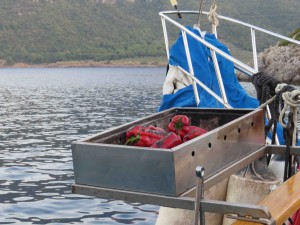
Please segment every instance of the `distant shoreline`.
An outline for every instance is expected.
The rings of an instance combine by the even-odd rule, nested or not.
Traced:
[[[147,59],[143,60],[137,59],[122,60],[102,61],[83,60],[81,61],[65,61],[53,63],[34,64],[30,64],[21,62],[16,63],[12,65],[5,65],[5,63],[0,63],[0,68],[70,68],[91,67],[133,67],[131,68],[138,67],[164,67],[168,66],[166,60],[162,60],[155,58],[153,59]]]

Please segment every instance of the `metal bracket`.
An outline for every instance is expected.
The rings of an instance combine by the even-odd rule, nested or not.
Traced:
[[[257,223],[269,225],[276,225],[276,221],[272,218],[271,219],[259,218],[248,217],[242,216],[231,214],[227,214],[226,217],[228,218],[240,220],[252,222]]]
[[[286,146],[284,145],[267,145],[266,148],[266,153],[270,154],[285,155],[286,151]],[[290,155],[299,156],[300,156],[300,147],[298,146],[290,146]]]
[[[73,185],[73,193],[91,196],[108,199],[116,199],[125,201],[130,202],[138,202],[146,204],[151,204],[174,208],[178,208],[190,210],[195,210],[195,205],[196,203],[194,198],[186,197],[175,197],[158,195],[146,193],[133,192],[122,190],[111,189],[80,185]],[[215,200],[201,199],[199,202],[199,212],[196,217],[198,222],[200,214],[200,222],[202,213],[204,215],[205,212],[222,214],[239,215],[234,218],[244,220],[249,219],[259,218],[259,222],[270,225],[274,225],[272,217],[267,207],[258,205],[239,203],[230,202]],[[203,216],[201,220],[205,220]],[[198,192],[202,194],[202,191]]]

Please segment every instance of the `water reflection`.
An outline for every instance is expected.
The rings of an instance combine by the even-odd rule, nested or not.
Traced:
[[[107,68],[80,68],[76,69],[0,69],[0,151],[0,224],[97,224],[110,225],[123,224],[150,225],[154,224],[157,217],[157,206],[101,199],[71,194],[71,185],[74,181],[73,166],[71,151],[72,142],[115,126],[123,124],[154,113],[160,102],[162,86],[165,75],[165,68]],[[251,95],[256,95],[251,85],[244,83]]]
[[[70,146],[73,141],[154,113],[160,101],[161,95],[161,87],[164,77],[165,68],[109,69],[4,69],[0,71],[0,100],[2,104],[0,111],[0,153],[0,224],[131,224],[146,225],[155,224],[158,206],[135,204],[129,204],[119,201],[111,201],[84,196],[75,195],[71,194],[71,185],[74,181],[73,166]]]

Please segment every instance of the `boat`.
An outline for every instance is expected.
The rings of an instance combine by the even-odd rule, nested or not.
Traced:
[[[170,16],[199,15],[199,11],[181,11],[177,10],[160,12],[167,54],[170,64],[164,88],[166,92],[158,113],[111,129],[72,143],[72,150],[75,178],[75,183],[72,187],[73,193],[104,198],[158,205],[165,207],[185,210],[180,212],[185,217],[185,212],[190,212],[185,221],[171,223],[169,219],[158,223],[167,225],[178,224],[217,224],[206,216],[207,212],[235,219],[228,224],[284,224],[300,207],[300,173],[297,173],[297,165],[291,160],[300,155],[300,149],[294,136],[297,110],[297,105],[289,105],[291,109],[288,117],[280,116],[287,123],[278,125],[270,106],[279,94],[269,97],[264,104],[246,94],[234,76],[224,77],[224,71],[240,71],[257,80],[262,76],[258,70],[256,43],[256,35],[257,31],[300,45],[298,41],[241,21],[209,12],[200,12],[213,18],[212,27],[212,35],[203,33],[198,27],[185,27]],[[133,126],[142,124],[166,128],[174,115],[187,115],[193,123],[208,130],[205,134],[170,149],[153,149],[124,145],[126,138],[126,131]],[[211,199],[206,196],[215,196],[227,188],[229,177],[244,169],[252,168],[257,176],[261,174],[254,168],[263,168],[261,175],[266,172],[264,165],[269,164],[276,155],[285,155],[284,174],[283,182],[273,180],[267,184],[268,193],[256,203],[233,202],[218,198]],[[231,56],[224,45],[217,40],[217,32],[216,19],[220,19],[249,28],[253,52],[254,68]],[[181,31],[175,44],[170,48],[167,27],[167,22]],[[197,62],[201,49],[207,68]],[[298,104],[299,92],[287,96]],[[176,217],[177,211],[169,211],[163,217]],[[286,144],[280,129],[285,129],[288,134]],[[210,74],[209,78],[198,75],[205,70]],[[271,125],[269,135],[265,135],[265,125]],[[175,77],[179,82],[180,90],[173,86]],[[241,187],[234,186],[234,192],[242,192]],[[264,179],[254,179],[256,183],[266,183]],[[258,161],[264,166],[258,166]],[[210,195],[206,192],[215,192]],[[176,214],[167,215],[171,212]]]

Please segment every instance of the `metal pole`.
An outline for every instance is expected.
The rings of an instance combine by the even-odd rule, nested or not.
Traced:
[[[258,64],[257,53],[256,40],[255,29],[253,28],[251,28],[251,34],[252,46],[253,56],[254,68],[258,73]]]
[[[203,39],[189,30],[184,27],[184,26],[173,20],[168,17],[162,13],[159,14],[166,19],[168,21],[176,26],[180,29],[181,29],[181,32],[185,32],[193,38],[203,44],[210,49],[214,50],[217,53],[235,64],[239,66],[245,70],[252,74],[254,74],[257,72],[253,68],[238,60],[214,46]]]
[[[216,94],[209,88],[207,86],[194,76],[193,76],[188,72],[182,68],[178,66],[178,70],[179,69],[186,75],[192,79],[201,87],[212,96],[219,102],[224,105],[225,109],[226,108],[232,109],[233,107],[227,103],[228,104],[225,104],[222,98],[221,98]]]
[[[215,70],[219,86],[224,104],[228,104],[228,102],[226,94],[224,87],[224,86],[218,63],[217,58],[215,51],[211,49],[211,53],[212,57]]]
[[[166,23],[165,18],[161,17],[162,24],[164,37],[166,50],[167,56],[168,61],[169,59],[169,46],[168,35],[166,27]]]
[[[190,74],[193,76],[194,76],[194,72],[191,59],[188,43],[187,39],[186,32],[182,30],[182,34],[183,38],[184,46],[187,60]],[[196,83],[193,79],[193,84],[192,82],[194,94],[197,106],[198,104],[199,106],[200,101],[198,92],[196,84]]]
[[[196,195],[195,200],[194,225],[199,225],[198,223],[199,219],[199,213],[200,215],[200,225],[206,225],[205,224],[205,211],[204,213],[201,209],[201,205],[200,201],[204,198],[204,188],[203,184],[204,176],[204,168],[200,166],[197,166],[195,171],[196,171],[197,182],[196,183]]]

